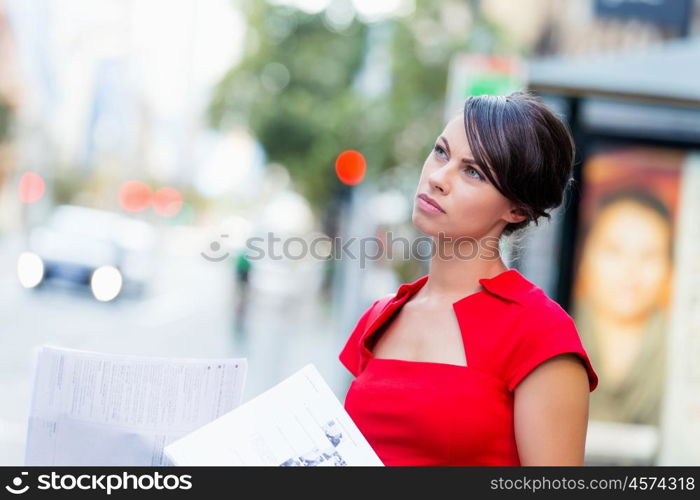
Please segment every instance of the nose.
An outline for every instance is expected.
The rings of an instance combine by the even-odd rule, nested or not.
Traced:
[[[439,191],[443,194],[447,194],[449,191],[449,182],[448,178],[449,174],[449,170],[448,165],[445,165],[439,168],[438,168],[431,173],[428,178],[428,181],[432,189]]]

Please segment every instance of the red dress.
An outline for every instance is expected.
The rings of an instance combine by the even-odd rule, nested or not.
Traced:
[[[428,274],[411,283],[401,285],[396,294],[378,300],[361,316],[339,356],[340,361],[355,377],[345,397],[345,408],[384,464],[393,465],[520,465],[515,438],[513,416],[514,389],[523,378],[542,362],[559,354],[574,353],[580,357],[587,371],[590,391],[595,389],[598,379],[581,342],[572,318],[540,288],[526,279],[516,269],[509,269],[492,278],[479,280],[483,290],[467,296],[453,304],[461,333],[468,366],[429,362],[374,358],[371,349],[377,339],[372,336],[428,281]]]

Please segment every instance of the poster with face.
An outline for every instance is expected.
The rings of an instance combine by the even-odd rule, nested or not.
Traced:
[[[578,237],[574,265],[574,286],[572,298],[572,313],[583,343],[600,378],[599,387],[590,395],[590,421],[658,426],[663,403],[667,368],[667,345],[674,273],[674,248],[681,175],[688,152],[663,148],[599,146],[595,148],[584,166]]]

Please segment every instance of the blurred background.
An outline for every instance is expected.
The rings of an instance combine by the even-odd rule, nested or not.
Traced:
[[[351,259],[332,245],[333,238],[376,238],[374,253],[387,246],[388,235],[412,241],[419,235],[409,220],[420,169],[442,127],[469,95],[502,94],[526,88],[537,93],[570,124],[578,146],[574,188],[550,222],[531,229],[519,245],[503,242],[504,258],[572,314],[602,382],[592,396],[586,459],[589,464],[700,464],[700,203],[695,194],[700,188],[700,2],[692,0],[442,0],[147,0],[0,0],[0,465],[22,464],[36,347],[43,344],[113,353],[184,357],[248,357],[250,366],[244,402],[310,362],[315,364],[342,401],[351,377],[336,358],[360,314],[376,299],[428,272],[426,258]],[[314,255],[302,252],[303,244],[321,240]],[[252,238],[269,251],[256,253],[245,244]],[[268,245],[271,233],[282,241]]]

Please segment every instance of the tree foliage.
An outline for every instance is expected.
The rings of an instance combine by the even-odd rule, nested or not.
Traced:
[[[10,126],[11,115],[12,115],[10,106],[0,97],[0,143],[3,142],[8,135]]]
[[[437,2],[417,0],[415,12],[409,16],[392,18],[378,23],[365,24],[355,19],[341,30],[329,24],[325,13],[309,14],[289,6],[250,0],[241,4],[248,26],[243,60],[228,72],[216,88],[208,113],[212,126],[223,128],[235,124],[246,124],[261,143],[269,159],[287,167],[296,186],[316,208],[323,208],[340,186],[334,171],[335,159],[340,152],[351,148],[362,152],[368,163],[368,179],[376,179],[381,172],[396,166],[419,166],[442,126],[449,60],[455,52],[470,50],[473,30],[450,31],[446,28],[455,9],[471,14],[466,2]],[[380,92],[368,92],[361,81],[369,71],[378,72],[371,56],[379,43],[380,52],[390,56],[380,60],[379,73],[389,84]],[[478,19],[479,29],[493,35],[494,27]]]

